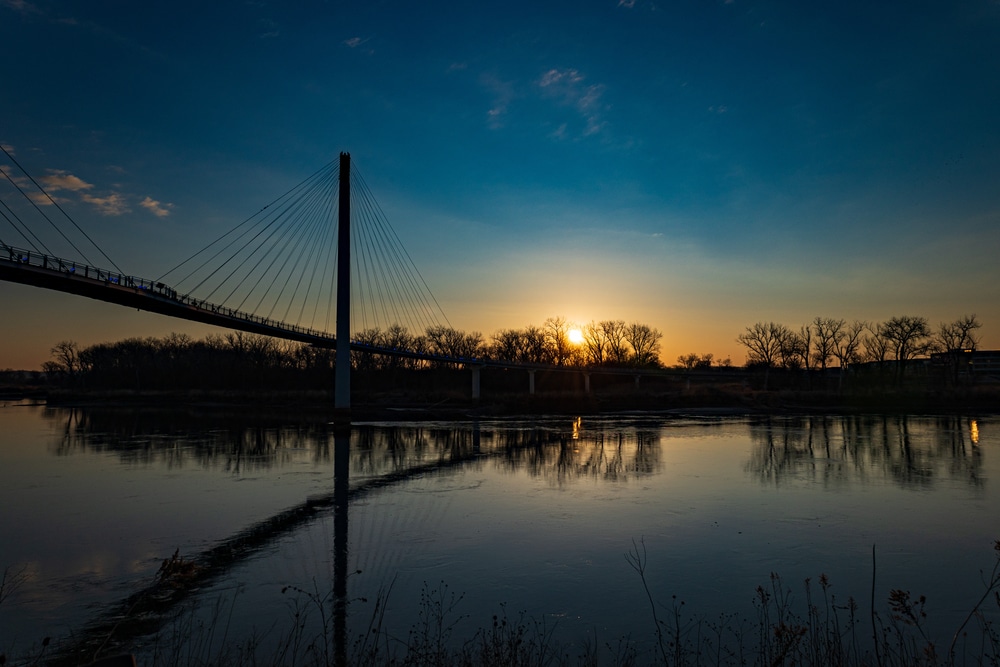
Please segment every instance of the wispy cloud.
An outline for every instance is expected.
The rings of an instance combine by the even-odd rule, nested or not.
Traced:
[[[599,132],[605,125],[602,115],[604,108],[602,100],[606,87],[602,84],[586,84],[584,75],[575,69],[550,69],[542,75],[538,81],[538,85],[544,95],[555,99],[568,106],[572,106],[584,118],[586,125],[582,135],[589,136]]]
[[[47,175],[40,178],[40,180],[47,190],[54,192],[62,190],[77,191],[91,189],[93,185],[66,171],[49,169]]]
[[[635,6],[637,0],[619,0],[618,5],[619,7],[623,7],[631,9]]]
[[[347,39],[343,40],[342,44],[351,49],[359,49],[368,43],[371,38],[352,37]],[[361,50],[367,55],[373,55],[375,52],[373,48],[367,47]]]
[[[154,200],[151,197],[147,196],[138,204],[160,218],[167,217],[170,213],[170,209],[173,208],[173,204],[168,203],[164,203]]]
[[[38,206],[50,206],[54,203],[61,204],[65,204],[70,203],[68,199],[37,191],[31,191],[25,190],[25,193],[29,200]]]
[[[492,97],[490,108],[487,112],[487,121],[490,129],[498,129],[504,126],[504,121],[509,109],[510,104],[516,96],[514,85],[510,82],[499,79],[495,74],[483,74],[480,78],[480,82],[490,93]]]
[[[49,169],[47,174],[39,179],[48,194],[60,192],[74,193],[79,196],[79,200],[94,207],[100,215],[111,216],[117,216],[131,212],[125,195],[113,191],[106,195],[100,196],[90,193],[94,186],[68,171],[55,169]],[[28,194],[34,202],[40,205],[48,205],[52,203],[45,194],[38,192]],[[54,201],[61,204],[70,202],[72,199],[65,197],[53,197]]]
[[[261,19],[257,22],[262,26],[262,31],[258,38],[265,39],[274,38],[279,36],[280,32],[278,24],[272,20],[268,19]]]
[[[95,207],[100,214],[108,216],[116,216],[131,212],[123,196],[118,193],[112,193],[104,197],[97,197],[85,193],[80,196],[83,201]]]
[[[23,14],[35,13],[39,13],[38,7],[24,0],[0,0],[0,6],[6,7]]]

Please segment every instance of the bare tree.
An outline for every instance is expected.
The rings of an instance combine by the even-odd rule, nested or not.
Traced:
[[[627,342],[632,348],[632,362],[639,366],[654,365],[659,365],[658,356],[662,334],[656,329],[640,323],[634,322],[626,327],[625,336]]]
[[[808,349],[806,341],[803,336],[789,329],[785,328],[781,340],[780,348],[781,364],[784,368],[791,369],[798,369],[806,366],[808,355]]]
[[[592,321],[583,328],[582,332],[584,340],[583,343],[585,350],[585,363],[593,365],[600,365],[606,360],[608,347],[607,338],[602,327],[597,323]]]
[[[844,328],[846,323],[844,319],[840,319],[816,317],[813,323],[816,341],[812,355],[814,361],[825,371],[829,361],[836,357],[838,346],[845,335]]]
[[[938,331],[935,335],[931,344],[934,350],[944,355],[950,370],[950,375],[953,382],[958,383],[961,360],[965,351],[975,351],[979,344],[979,337],[975,331],[981,327],[981,322],[977,321],[976,314],[964,316],[950,323],[941,323]]]
[[[812,354],[812,350],[813,346],[812,341],[812,329],[810,325],[804,325],[800,327],[798,335],[803,347],[803,360],[804,366],[807,371],[811,370]]]
[[[627,330],[627,326],[623,320],[605,320],[600,322],[600,326],[607,342],[607,358],[609,362],[619,365],[626,365],[630,357],[630,350],[626,336]]]
[[[563,365],[568,362],[572,351],[572,347],[568,335],[569,331],[572,327],[563,316],[549,317],[543,324],[543,328],[545,336],[545,341],[551,353],[553,363],[557,365]]]
[[[467,333],[444,325],[435,325],[427,328],[426,333],[428,349],[433,354],[455,358],[466,359],[473,359],[482,356],[484,345],[482,334],[475,331]]]
[[[881,365],[885,362],[889,355],[891,344],[887,336],[884,323],[876,322],[867,324],[867,333],[863,336],[862,344],[864,351],[864,357],[866,361],[879,363]]]
[[[490,355],[497,359],[507,361],[521,361],[524,353],[524,343],[521,330],[513,329],[505,329],[495,332],[492,336],[492,344],[490,347]]]
[[[523,337],[525,348],[525,361],[532,363],[552,363],[552,352],[547,343],[547,337],[545,331],[541,328],[534,325],[528,325],[523,331]]]
[[[714,357],[714,353],[709,353],[702,355],[695,353],[690,353],[686,355],[679,355],[677,359],[679,365],[683,368],[690,370],[698,368],[706,368],[711,367]],[[719,365],[727,365],[720,361]]]
[[[46,362],[43,367],[46,372],[54,372],[66,374],[68,377],[73,378],[80,372],[81,368],[80,350],[78,344],[73,341],[61,341],[51,348],[50,352],[54,358],[50,362]]]
[[[868,326],[867,322],[859,320],[854,320],[851,324],[844,327],[835,347],[834,354],[840,364],[841,370],[852,364],[857,363],[862,359],[861,347],[864,333]]]
[[[747,349],[747,365],[760,365],[770,368],[776,366],[782,359],[782,346],[790,331],[783,325],[772,322],[765,323],[757,322],[737,337],[736,341]]]
[[[950,323],[941,323],[938,331],[935,335],[933,343],[937,352],[948,352],[962,350],[975,351],[979,347],[980,337],[976,332],[982,325],[975,314],[963,316]]]
[[[897,363],[897,380],[901,383],[905,370],[906,362],[928,351],[930,344],[929,338],[931,333],[926,318],[915,316],[896,316],[891,318],[882,325],[885,337],[888,341]]]

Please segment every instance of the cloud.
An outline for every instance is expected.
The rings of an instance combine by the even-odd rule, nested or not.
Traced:
[[[83,201],[92,205],[103,215],[110,216],[116,216],[131,212],[126,203],[124,197],[118,193],[112,193],[105,197],[97,197],[84,193],[81,197]]]
[[[0,143],[0,147],[6,152],[12,156],[16,154],[15,148],[12,146],[4,143]]]
[[[32,13],[37,13],[40,11],[34,5],[24,0],[0,0],[0,6],[4,6],[15,11],[25,14]]]
[[[636,0],[619,0],[618,6],[627,8],[631,9],[635,6]]]
[[[606,87],[602,84],[584,84],[585,78],[577,69],[550,69],[539,78],[538,85],[544,95],[558,100],[562,104],[573,107],[582,116],[586,123],[583,135],[590,136],[600,131],[606,124],[602,117],[603,105],[602,100]]]
[[[87,183],[81,179],[63,170],[58,170],[48,169],[48,175],[40,178],[40,180],[49,190],[54,192],[62,190],[77,191],[93,188],[92,184]]]
[[[369,42],[371,38],[352,37],[343,41],[342,44],[351,49],[357,49]],[[373,48],[367,47],[361,50],[361,52],[366,55],[370,56],[374,55],[375,51]]]
[[[148,210],[156,216],[161,218],[166,217],[170,214],[170,209],[173,208],[173,204],[167,203],[162,203],[147,196],[140,202],[140,206]]]
[[[70,203],[68,199],[60,197],[54,197],[38,191],[26,191],[26,195],[30,201],[39,206],[51,206],[53,203],[62,204]]]
[[[268,39],[278,37],[280,34],[280,29],[277,23],[270,19],[263,18],[258,20],[258,25],[260,25],[262,31],[259,35],[259,39]]]
[[[583,77],[576,69],[571,69],[562,71],[555,69],[551,69],[542,76],[539,82],[540,87],[547,88],[553,86],[569,86],[583,81]]]
[[[490,92],[493,98],[490,107],[487,112],[488,124],[491,129],[498,129],[502,127],[510,104],[516,96],[513,84],[502,80],[492,74],[483,74],[480,78],[481,84]]]

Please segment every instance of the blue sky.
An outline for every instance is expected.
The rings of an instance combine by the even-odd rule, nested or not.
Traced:
[[[581,323],[610,318],[644,322],[660,329],[665,362],[689,351],[744,358],[734,339],[747,325],[772,319],[796,328],[818,316],[878,320],[905,314],[926,316],[933,325],[976,312],[986,347],[1000,347],[1000,17],[999,1],[787,3],[746,0],[517,2],[74,2],[0,0],[0,43],[4,44],[0,140],[34,176],[49,178],[75,218],[126,272],[155,278],[339,154],[348,150],[454,326],[484,332],[535,324],[557,314]],[[60,339],[90,342],[179,331],[202,335],[211,329],[63,295],[0,283],[0,301],[19,317],[0,320],[0,367],[37,367]]]

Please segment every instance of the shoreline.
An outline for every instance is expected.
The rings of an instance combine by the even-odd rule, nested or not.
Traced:
[[[631,414],[671,416],[717,416],[722,417],[809,414],[1000,414],[1000,389],[989,387],[971,391],[939,393],[899,391],[860,395],[813,391],[708,391],[656,393],[627,392],[600,394],[559,393],[541,394],[503,394],[476,400],[452,394],[443,394],[422,398],[404,393],[389,395],[355,397],[350,413],[350,421],[419,421],[541,416],[609,416]],[[241,412],[252,411],[263,417],[300,417],[336,420],[332,391],[208,391],[186,390],[158,391],[106,390],[85,391],[31,387],[0,387],[0,402],[34,401],[54,408],[121,409]]]

